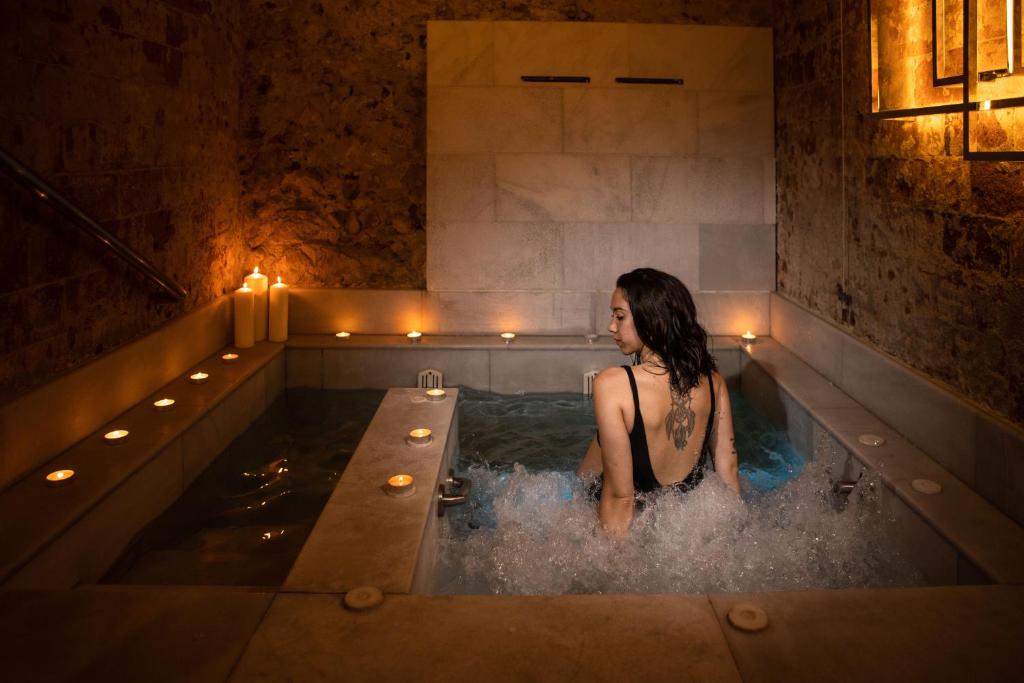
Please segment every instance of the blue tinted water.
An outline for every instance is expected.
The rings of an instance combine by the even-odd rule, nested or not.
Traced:
[[[515,462],[531,471],[574,472],[595,434],[595,423],[592,401],[577,394],[542,394],[506,396],[464,388],[460,393],[459,413],[461,468],[485,464],[497,471],[510,471]],[[740,469],[747,490],[768,491],[799,475],[807,459],[794,449],[784,432],[777,429],[767,418],[755,411],[742,394],[730,392]]]
[[[434,589],[443,594],[557,594],[568,593],[797,590],[813,588],[920,584],[921,576],[908,564],[892,530],[895,522],[882,512],[868,473],[842,513],[834,507],[823,453],[806,460],[766,418],[756,413],[741,395],[731,393],[744,499],[738,499],[713,472],[691,493],[655,492],[635,515],[628,538],[616,542],[599,530],[596,504],[574,472],[595,433],[592,403],[575,395],[500,396],[465,389],[460,394],[460,473],[474,481],[470,502],[446,512]]]

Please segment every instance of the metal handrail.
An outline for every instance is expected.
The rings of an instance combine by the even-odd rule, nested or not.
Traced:
[[[102,227],[69,201],[32,171],[2,150],[0,150],[0,168],[43,201],[73,221],[84,232],[104,245],[175,299],[182,300],[187,297],[188,291],[158,269],[148,260]]]

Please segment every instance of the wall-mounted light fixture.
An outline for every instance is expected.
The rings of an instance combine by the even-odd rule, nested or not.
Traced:
[[[906,118],[937,114],[960,114],[963,118],[963,157],[968,160],[1024,161],[1024,123],[1018,123],[1019,115],[1011,110],[1024,106],[1024,64],[1021,47],[1021,8],[1024,0],[931,0],[931,50],[918,55],[920,45],[925,45],[928,28],[916,5],[902,0],[868,0],[868,34],[871,70],[870,79],[871,115],[877,118]],[[932,78],[927,83],[918,78],[920,61],[930,58]],[[986,149],[987,144],[1001,147]]]

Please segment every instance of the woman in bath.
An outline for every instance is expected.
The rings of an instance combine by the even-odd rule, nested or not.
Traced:
[[[695,306],[689,291],[677,278],[652,268],[640,268],[619,277],[611,299],[611,319],[608,328],[622,353],[633,356],[633,365],[604,369],[594,381],[593,398],[598,434],[577,470],[580,475],[600,475],[596,491],[601,526],[614,536],[625,535],[632,520],[637,494],[670,489],[687,492],[700,484],[708,467],[713,468],[721,480],[739,495],[738,466],[727,387],[707,349],[707,333],[697,321]]]

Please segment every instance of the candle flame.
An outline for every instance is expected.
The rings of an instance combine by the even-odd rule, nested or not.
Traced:
[[[277,282],[278,284],[282,283],[282,277],[280,276],[277,277]]]
[[[259,274],[259,268],[260,267],[256,266],[254,268],[253,274]]]

